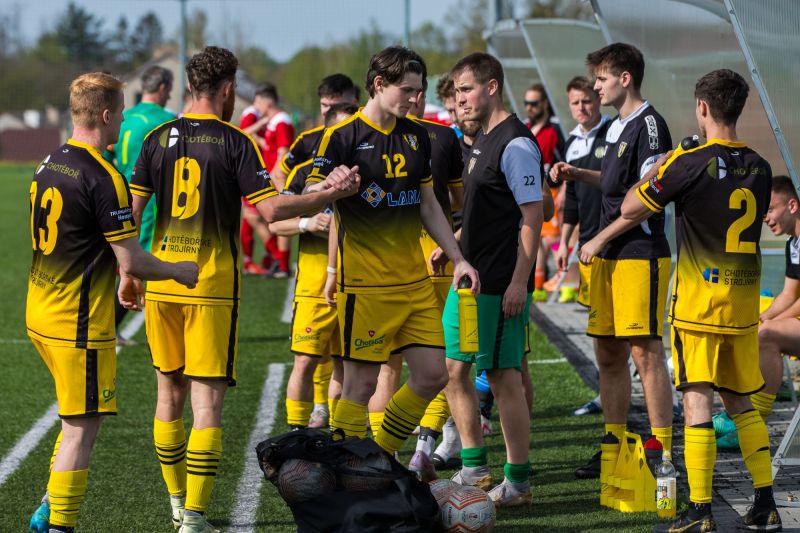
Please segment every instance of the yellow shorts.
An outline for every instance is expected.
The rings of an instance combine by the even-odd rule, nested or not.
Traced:
[[[188,304],[147,300],[145,308],[145,318],[147,337],[153,364],[156,369],[165,374],[180,372],[189,377],[200,379],[217,380],[225,380],[234,387],[236,379],[235,365],[238,347],[238,302],[226,305]]]
[[[764,383],[759,365],[758,344],[758,335],[757,331],[742,335],[729,335],[680,329],[672,327],[672,355],[675,372],[675,381],[676,389],[680,390],[694,384],[710,385],[713,389],[741,395],[749,395],[763,389]]]
[[[589,308],[589,291],[592,267],[592,265],[578,262],[579,276],[579,287],[577,303]]]
[[[453,283],[453,277],[452,275],[448,277],[431,277],[437,301],[437,305],[441,313],[443,312],[445,303],[447,299],[447,296]]]
[[[332,355],[341,356],[341,350],[338,317],[336,308],[329,307],[327,303],[307,300],[295,301],[293,309],[291,351],[296,354],[317,357]]]
[[[646,259],[624,259],[612,260],[595,257],[592,263],[589,290],[590,309],[587,334],[594,337],[634,338],[639,337],[662,338],[670,270],[670,258]]]
[[[46,345],[35,339],[30,339],[50,371],[54,379],[58,406],[58,413],[61,418],[85,417],[117,414],[116,401],[116,352],[115,348],[91,349]]]
[[[338,294],[338,309],[341,331],[343,358],[372,363],[386,363],[391,353],[399,353],[408,348],[415,347],[428,347],[444,349],[444,340],[442,326],[442,315],[438,306],[432,283],[426,282],[411,291],[394,292],[381,294]]]

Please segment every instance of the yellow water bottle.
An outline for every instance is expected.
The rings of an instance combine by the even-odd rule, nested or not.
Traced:
[[[459,299],[458,307],[459,315],[459,334],[460,346],[459,348],[462,353],[477,353],[479,349],[478,326],[478,312],[476,299],[471,290],[472,282],[468,276],[463,276],[459,282],[457,292]]]

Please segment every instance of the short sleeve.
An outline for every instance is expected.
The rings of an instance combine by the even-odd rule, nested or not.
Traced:
[[[151,155],[151,135],[148,135],[144,142],[138,158],[135,164],[131,175],[130,186],[130,192],[141,197],[148,198],[154,193],[154,188],[151,171],[149,164]]]
[[[282,158],[280,162],[281,169],[288,175],[297,164],[305,161],[314,155],[313,152],[307,153],[309,150],[305,143],[306,135],[301,134],[291,145],[287,153]]]
[[[90,192],[96,220],[107,242],[117,241],[136,236],[137,232],[132,214],[131,203],[132,198],[126,181],[118,172],[103,175],[92,183]]]
[[[423,176],[420,182],[421,188],[433,186],[433,180],[431,163],[432,151],[432,145],[429,136],[426,131],[423,135],[419,135],[420,145],[424,154],[424,165],[421,176]]]
[[[686,153],[679,146],[670,158],[659,170],[658,174],[646,182],[641,184],[636,191],[637,197],[651,210],[655,212],[661,212],[669,202],[679,196],[689,187],[696,177],[686,166],[680,156]]]
[[[309,160],[294,166],[288,175],[282,194],[301,195],[305,187],[307,178],[313,167],[313,159],[309,159]]]
[[[294,136],[294,128],[289,122],[279,122],[276,126],[275,130],[276,134],[276,150],[287,149],[291,146]]]
[[[341,135],[337,129],[328,129],[324,133],[319,146],[314,157],[311,170],[306,182],[323,182],[330,172],[344,161],[345,149],[344,142]]]
[[[257,122],[258,118],[255,113],[249,112],[244,114],[241,118],[239,128],[241,129],[245,129],[249,127]]]
[[[659,157],[668,151],[672,145],[671,137],[665,122],[655,115],[648,114],[643,117],[644,126],[639,130],[639,136],[637,140],[637,162],[636,167],[638,171],[637,181],[642,178],[655,163]]]
[[[236,178],[242,195],[253,205],[265,199],[277,194],[270,180],[269,175],[259,149],[252,138],[243,133],[235,137],[240,145],[237,155],[234,159]]]
[[[517,137],[508,144],[502,154],[500,167],[506,178],[507,183],[518,205],[542,200],[542,172],[541,153],[534,141],[526,137]]]
[[[800,279],[800,246],[794,245],[793,247],[793,242],[797,238],[790,238],[786,244],[785,258],[786,260],[786,268],[785,277],[796,280]]]

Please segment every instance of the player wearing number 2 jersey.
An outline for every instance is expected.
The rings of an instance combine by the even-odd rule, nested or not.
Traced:
[[[700,133],[708,142],[694,148],[679,147],[654,176],[628,192],[621,207],[621,215],[581,250],[582,260],[618,234],[663,211],[668,203],[675,202],[678,257],[670,311],[676,387],[684,393],[685,420],[685,456],[690,492],[689,509],[672,524],[658,524],[654,531],[713,531],[714,523],[711,511],[713,473],[716,454],[715,435],[711,417],[714,390],[718,391],[736,426],[742,454],[755,488],[754,504],[739,521],[739,530],[780,531],[781,523],[773,497],[768,433],[763,420],[748,397],[765,385],[759,369],[758,348],[759,289],[761,266],[759,243],[762,221],[770,201],[771,171],[769,164],[737,138],[736,123],[748,96],[748,83],[737,73],[723,68],[703,76],[695,86],[696,114]]]
[[[148,340],[157,377],[159,394],[154,425],[155,446],[173,506],[173,523],[186,532],[213,531],[202,515],[208,504],[221,454],[221,405],[227,387],[234,384],[240,287],[238,269],[240,198],[245,197],[266,220],[291,217],[320,207],[351,192],[345,190],[352,176],[335,183],[338,188],[325,186],[320,193],[294,197],[276,195],[258,147],[248,135],[227,123],[231,116],[235,97],[235,75],[239,62],[229,50],[210,46],[190,60],[186,69],[193,98],[191,112],[154,130],[145,141],[133,175],[134,217],[138,216],[151,193],[156,195],[157,213],[154,246],[157,257],[192,258],[201,265],[200,279],[195,290],[186,290],[172,282],[150,284],[147,289],[146,323]],[[193,430],[187,442],[182,417],[184,401],[190,389],[194,418]]]

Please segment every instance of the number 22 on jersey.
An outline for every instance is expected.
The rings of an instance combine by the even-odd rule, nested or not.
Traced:
[[[31,212],[31,219],[30,224],[32,243],[32,247],[34,251],[39,250],[45,255],[49,255],[54,251],[58,235],[58,228],[57,223],[62,213],[63,207],[63,199],[61,194],[58,189],[54,187],[50,187],[45,190],[41,196],[40,205],[36,207],[36,199],[38,187],[38,182],[32,181],[30,190]],[[44,227],[36,227],[36,215],[40,208],[46,212]]]

